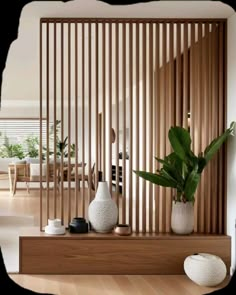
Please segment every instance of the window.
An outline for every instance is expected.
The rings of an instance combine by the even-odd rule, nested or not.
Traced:
[[[10,119],[0,119],[0,146],[1,146],[5,143],[7,139],[10,144],[21,144],[25,150],[25,145],[24,141],[29,137],[31,136],[40,137],[40,120],[38,119],[12,119],[8,118]],[[46,142],[46,120],[42,120],[42,130],[43,146]]]

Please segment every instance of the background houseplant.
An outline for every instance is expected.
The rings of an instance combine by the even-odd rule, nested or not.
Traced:
[[[4,139],[4,141],[1,147],[0,148],[0,158],[17,158],[21,160],[22,159],[25,157],[25,153],[22,144],[18,143],[11,143],[8,137],[5,134]]]
[[[175,189],[176,193],[175,193],[173,205],[175,208],[180,207],[177,215],[182,217],[185,214],[183,210],[187,210],[186,217],[188,217],[187,221],[183,220],[182,225],[187,227],[186,231],[178,228],[181,222],[177,222],[172,209],[172,218],[171,222],[172,230],[177,233],[190,233],[193,229],[193,207],[195,199],[194,196],[198,185],[200,181],[201,174],[207,164],[219,149],[229,136],[233,134],[236,122],[232,122],[229,127],[223,134],[216,138],[205,148],[204,152],[199,153],[199,155],[195,155],[191,149],[191,139],[189,131],[181,127],[172,127],[169,129],[168,136],[173,152],[163,159],[155,158],[163,167],[155,173],[144,171],[133,171],[139,176],[155,184],[165,187],[169,187]]]
[[[38,136],[36,136],[32,134],[27,137],[24,142],[26,146],[26,150],[27,150],[26,156],[30,158],[38,158],[39,156],[39,140]]]
[[[59,158],[63,155],[64,158],[67,158],[69,154],[69,149],[70,151],[70,157],[75,157],[76,152],[75,145],[74,143],[71,143],[69,147],[68,142],[68,136],[67,136],[62,140],[60,137],[61,124],[61,120],[56,120],[55,126],[54,128],[54,124],[51,125],[49,133],[49,140],[50,138],[49,147],[50,147],[49,154],[51,157],[54,155],[54,135],[57,135],[55,136],[56,146],[56,157]],[[43,149],[43,153],[44,157],[45,160],[46,156],[47,149],[44,145]],[[55,132],[54,130],[55,127]]]

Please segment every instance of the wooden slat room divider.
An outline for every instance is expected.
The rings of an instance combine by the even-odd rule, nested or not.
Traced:
[[[132,170],[143,170],[154,171],[159,168],[154,157],[162,158],[171,151],[168,139],[168,129],[175,124],[189,129],[192,137],[192,149],[198,155],[213,138],[222,133],[225,127],[225,87],[226,79],[225,70],[226,24],[225,20],[216,20],[106,19],[44,18],[40,20],[40,116],[48,120],[47,145],[43,148],[41,139],[41,157],[54,163],[54,175],[56,175],[58,165],[60,173],[53,186],[48,180],[45,191],[42,186],[40,193],[41,231],[49,218],[61,218],[67,226],[73,216],[86,216],[89,203],[94,197],[98,179],[107,181],[113,197],[119,207],[119,223],[130,223],[134,232],[170,232],[170,220],[173,191],[159,187],[138,178]],[[225,234],[225,148],[213,159],[204,172],[196,195],[195,212],[195,232]],[[63,153],[63,142],[66,138],[67,146]]]

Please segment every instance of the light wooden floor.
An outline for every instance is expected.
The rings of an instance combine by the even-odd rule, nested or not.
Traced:
[[[40,292],[47,292],[59,295],[92,295],[101,294],[110,295],[141,294],[150,295],[154,294],[179,295],[200,295],[212,292],[213,291],[224,286],[228,282],[228,278],[219,286],[216,288],[211,288],[201,287],[192,282],[187,276],[160,276],[154,275],[132,276],[128,275],[122,276],[103,275],[99,276],[95,275],[65,275],[61,276],[57,275],[26,275],[10,274],[11,278],[24,287]],[[0,214],[3,212],[10,215],[34,215],[38,224],[39,219],[39,197],[37,191],[33,191],[29,194],[24,190],[18,190],[16,195],[13,197],[9,196],[9,192],[0,191]]]
[[[0,215],[3,211],[4,214],[8,215],[19,215],[34,216],[36,221],[37,226],[39,223],[39,218],[40,214],[39,209],[39,191],[33,191],[29,194],[24,190],[17,190],[16,196],[12,197],[9,193],[9,191],[0,191]]]
[[[212,292],[218,288],[212,288],[200,287],[192,282],[185,276],[162,276],[152,275],[134,276],[124,275],[120,276],[102,275],[67,275],[60,276],[50,275],[11,275],[12,279],[23,287],[31,289],[38,292],[47,292],[59,295],[127,295],[142,295],[140,294],[149,295],[200,295]],[[222,287],[227,283],[228,279],[220,286]]]

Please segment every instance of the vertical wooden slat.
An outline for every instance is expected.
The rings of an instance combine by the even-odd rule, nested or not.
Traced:
[[[169,143],[168,134],[169,129],[170,127],[175,125],[175,120],[176,122],[175,115],[176,114],[175,107],[175,96],[174,98],[175,92],[174,70],[174,24],[171,22],[169,25],[169,78],[168,76],[169,84],[169,100],[168,98],[169,104],[168,121],[167,126],[168,126],[167,130],[166,137],[168,141],[167,150],[166,149],[167,154],[171,154],[171,147]],[[168,190],[168,195],[166,207],[166,231],[169,232],[171,231],[171,211],[170,209],[172,205],[172,198],[173,200],[172,194],[172,190]],[[181,41],[181,36],[180,31],[178,35],[177,33],[177,38],[179,37]]]
[[[71,24],[69,21],[68,26],[68,122],[67,120],[68,128],[68,167],[70,168],[70,164],[71,164],[70,159],[70,155],[71,135]],[[71,170],[72,169],[68,169],[68,224],[70,223],[71,219]],[[64,126],[61,126],[61,128],[64,128]]]
[[[228,65],[227,58],[227,21],[223,21],[225,22],[222,24],[223,30],[223,49],[222,56],[220,56],[220,64],[222,64],[222,69],[224,70],[219,73],[223,73],[223,76],[220,76],[222,80],[221,79],[219,91],[222,96],[220,96],[220,103],[219,109],[223,108],[222,109],[222,116],[220,121],[222,125],[221,129],[223,133],[226,126],[227,103],[227,88],[226,84],[227,80],[227,63]],[[220,169],[222,169],[222,194],[224,199],[223,202],[222,215],[223,213],[223,233],[226,234],[227,228],[227,174],[227,162],[225,157],[226,157],[227,146],[225,146],[221,151],[222,156],[221,161],[222,165]],[[220,89],[223,88],[222,90]]]
[[[182,87],[181,66],[182,62],[181,61],[181,24],[180,23],[176,24],[176,102],[175,106],[176,112],[176,125],[178,126],[182,126],[182,117],[184,117],[184,111],[187,111],[183,109],[184,108],[184,102],[183,104],[183,108],[182,107],[182,102],[181,104],[182,96]],[[186,119],[186,114],[185,117]],[[184,123],[184,118],[183,121]]]
[[[188,29],[189,25],[188,23],[184,23],[184,43],[183,62],[183,119],[182,126],[187,129],[188,129],[189,125],[188,120],[188,115],[190,110],[189,107],[189,81],[190,83],[189,76],[189,55],[188,40],[189,42]]]
[[[115,84],[116,88],[116,113],[116,157],[115,155],[116,161],[116,203],[119,209],[119,205],[120,185],[119,186],[120,179],[119,159],[119,86],[120,88],[119,81],[119,36],[119,24],[117,21],[116,26],[116,86]]]
[[[61,22],[61,55],[60,59],[61,67],[60,84],[61,82],[61,108],[60,112],[61,116],[61,126],[64,126],[64,24],[65,23]],[[63,157],[61,157],[61,167],[60,171],[61,181],[60,191],[61,197],[61,205],[60,203],[61,211],[61,216],[62,224],[64,224],[64,178],[63,161]],[[64,138],[64,128],[61,128],[61,138]]]
[[[207,108],[208,112],[208,126],[212,126],[212,108],[211,110],[212,102],[212,70],[211,66],[212,46],[212,25],[209,26],[211,26],[208,41],[208,48],[209,52],[208,65],[208,104]],[[214,202],[211,189],[211,185],[210,185],[212,177],[212,166],[210,162],[207,168],[208,168],[208,178],[207,195],[209,199],[209,208],[208,210],[210,218],[210,230],[212,233],[212,218],[213,202]],[[212,138],[212,128],[209,128],[209,137],[208,144],[209,144]]]
[[[50,130],[49,121],[50,120],[49,113],[49,105],[50,107],[49,98],[50,100],[49,93],[49,24],[47,21],[46,34],[46,120],[47,124],[46,139],[47,144],[46,145],[47,150],[46,154],[47,166],[47,170],[46,189],[46,220],[50,219],[49,218],[49,196],[50,198],[49,193],[49,128]]]
[[[92,179],[91,170],[92,166],[91,159],[91,119],[91,113],[92,85],[92,80],[91,76],[92,68],[92,62],[91,57],[92,59],[91,50],[91,37],[92,39],[91,32],[91,22],[89,22],[88,25],[88,177],[89,181],[88,194],[88,205],[91,201],[91,187]]]
[[[122,45],[123,45],[122,52],[123,58],[122,75],[123,79],[122,84],[122,101],[123,121],[123,139],[122,160],[122,222],[126,224],[126,23],[123,23],[122,29],[122,38],[123,36]]]
[[[198,57],[199,55],[198,62],[198,85],[199,89],[198,94],[198,126],[199,130],[200,130],[203,123],[204,116],[203,115],[202,109],[204,101],[203,96],[204,98],[203,77],[203,46],[203,39],[202,41],[203,35],[203,24],[199,22],[198,27]],[[199,196],[198,196],[200,203],[200,216],[199,221],[200,219],[199,229],[201,233],[204,233],[205,215],[205,208],[204,203],[205,205],[204,184],[203,177],[202,177],[200,182],[199,189]],[[202,135],[199,131],[199,142],[198,151],[201,152],[204,148],[204,143],[202,139]]]
[[[166,118],[166,83],[165,74],[166,70],[167,52],[167,32],[166,23],[162,23],[162,58],[161,79],[161,99],[160,108],[161,112],[160,119],[160,156],[161,158],[165,157],[166,152],[165,145],[166,147],[165,141],[166,143],[166,124],[165,126]],[[166,191],[162,186],[160,189],[161,202],[160,207],[161,205],[161,221],[160,228],[161,232],[165,232],[166,228]]]
[[[82,75],[81,79],[82,85],[82,124],[81,123],[82,131],[82,192],[81,196],[82,202],[81,207],[82,205],[82,215],[84,218],[85,214],[85,176],[84,178],[85,172],[85,25],[83,21],[82,23]]]
[[[143,67],[142,65],[143,75],[143,83],[142,87],[143,93],[142,92],[143,97],[142,106],[143,111],[142,111],[143,137],[143,141],[144,143],[142,153],[142,168],[145,172],[146,170],[146,103],[147,99],[146,94],[146,89],[147,85],[146,80],[147,80],[146,73],[147,64],[146,58],[147,54],[146,45],[147,40],[146,33],[146,24],[147,26],[146,22],[142,23],[143,28],[143,32],[142,36],[143,40],[143,45],[142,52],[143,54],[142,59]],[[147,181],[143,180],[142,193],[142,232],[146,234],[146,182]]]
[[[77,184],[78,184],[78,171],[77,167],[78,163],[78,119],[78,73],[78,24],[79,23],[75,22],[75,68],[75,114],[75,216],[78,216],[79,214],[79,210],[78,212],[79,206],[79,200]]]
[[[54,132],[54,160],[53,171],[53,175],[56,176],[56,155],[57,157],[56,150],[57,146],[56,145],[56,122],[57,118],[56,114],[57,110],[57,37],[56,26],[56,22],[54,22],[54,33],[53,31],[54,37],[54,42],[53,46],[54,52],[53,57],[54,55],[54,75],[53,79],[54,85],[54,91],[53,110]],[[53,212],[54,220],[57,216],[57,189],[56,191],[57,185],[56,177],[54,177],[53,197],[54,200],[53,205]]]
[[[102,148],[103,146],[102,155],[102,165],[103,177],[103,181],[107,180],[106,179],[106,163],[105,159],[106,155],[106,137],[105,133],[106,116],[105,112],[106,106],[106,100],[105,102],[106,94],[106,24],[104,23],[102,23],[102,39],[103,57],[102,56],[103,63],[103,69],[102,75],[103,79],[102,92],[102,134]]]
[[[129,223],[133,231],[133,25],[131,22],[129,25]]]
[[[95,28],[95,53],[96,57],[95,58],[96,62],[96,66],[95,85],[96,92],[95,97],[95,104],[96,128],[96,151],[95,162],[96,160],[95,169],[95,190],[97,189],[98,181],[98,162],[99,156],[98,152],[99,138],[99,130],[98,126],[99,126],[98,122],[99,106],[99,63],[99,30],[99,26],[97,22],[96,21]]]
[[[199,42],[198,38],[199,30],[199,23],[196,23],[195,28],[194,53],[195,57],[194,60],[194,71],[195,79],[193,87],[194,87],[194,103],[193,101],[194,109],[194,123],[193,142],[194,140],[193,150],[196,155],[199,153],[200,149],[200,135],[198,131],[199,127],[200,120],[200,116],[199,112],[196,112],[196,110],[200,109],[200,100],[199,77],[200,79],[199,72]],[[201,220],[200,209],[201,203],[201,199],[200,184],[197,188],[195,195],[196,200],[195,205],[197,216],[197,222],[198,232],[200,229]]]
[[[219,62],[219,66],[218,70],[219,74],[219,102],[218,109],[219,107],[218,116],[218,122],[219,134],[222,134],[224,130],[224,117],[225,109],[221,110],[221,109],[224,104],[224,72],[226,73],[226,71],[224,71],[224,47],[225,44],[224,35],[226,35],[224,31],[224,23],[220,21],[219,28],[219,40],[218,44],[219,48],[219,57],[218,55]],[[219,152],[219,160],[218,175],[217,177],[219,185],[218,186],[219,210],[218,209],[219,230],[219,234],[225,234],[224,225],[225,216],[224,213],[224,192],[223,188],[224,178],[223,171],[227,171],[224,167],[224,149],[222,148]]]
[[[193,143],[194,137],[194,104],[193,106],[194,102],[194,69],[195,63],[194,64],[195,55],[194,57],[195,38],[195,23],[191,23],[191,27],[190,44],[190,132],[192,140],[192,149],[194,146],[194,141]]]
[[[211,57],[212,77],[211,75],[212,81],[212,108],[211,106],[212,114],[212,139],[216,137],[217,135],[217,131],[216,126],[217,128],[218,117],[216,113],[217,111],[217,104],[218,96],[217,98],[218,91],[217,91],[216,62],[217,49],[216,47],[217,29],[216,24],[217,23],[213,22],[212,27],[212,52]],[[217,165],[216,160],[217,162],[217,158],[216,157],[211,161],[212,169],[212,181],[211,179],[212,187],[212,195],[214,200],[213,203],[212,219],[213,225],[213,230],[212,228],[213,233],[217,233],[217,216],[218,208],[216,185],[216,181],[215,181]]]
[[[200,96],[200,85],[201,80],[200,71],[200,61],[201,57],[200,48],[200,38],[199,34],[200,30],[200,25],[198,22],[196,25],[196,31],[195,50],[195,75],[194,92],[195,96],[194,101],[195,110],[200,110],[201,105],[200,102],[201,97]],[[195,126],[196,126],[194,130],[194,152],[197,156],[199,154],[201,147],[201,136],[200,132],[198,132],[200,126],[201,120],[201,115],[199,111],[195,112]],[[202,220],[201,211],[202,202],[201,187],[201,181],[198,186],[195,194],[195,198],[197,198],[196,206],[197,210],[198,218],[197,220],[198,232],[201,232],[201,224]]]
[[[196,72],[195,47],[195,23],[191,23],[191,31],[190,58],[190,132],[192,140],[192,148],[194,152],[195,146],[195,140],[194,131],[196,124],[195,119],[196,121],[195,114],[195,97],[196,99],[195,92],[195,81],[196,77],[195,70]],[[197,232],[198,230],[198,199],[195,193],[194,217],[194,231]]]
[[[40,108],[40,130],[39,147],[40,167],[40,231],[43,231],[43,206],[42,179],[42,153],[43,145],[42,147],[43,141],[42,135],[43,131],[42,129],[43,111],[43,81],[42,83],[43,75],[43,68],[42,70],[43,62],[43,58],[42,60],[43,55],[42,51],[43,43],[43,31],[42,33],[43,28],[43,24],[41,20],[40,21],[40,25],[39,44],[40,45],[39,52],[39,74],[40,78],[39,85]]]
[[[108,143],[109,141],[108,148],[108,155],[109,161],[108,159],[109,167],[109,186],[110,194],[112,194],[112,141],[111,137],[112,129],[112,98],[113,94],[112,81],[112,38],[112,23],[109,23],[109,86],[108,105],[108,131],[109,129],[108,136]]]
[[[140,69],[140,51],[139,47],[140,39],[140,29],[139,31],[140,24],[136,22],[136,135],[135,133],[136,140],[136,144],[135,142],[136,148],[136,170],[139,170],[139,158],[140,154],[139,143],[139,134],[140,130],[139,121],[139,107],[140,91],[139,87],[140,81],[139,82],[140,77],[139,73]],[[135,232],[139,232],[140,219],[139,212],[140,203],[139,200],[140,193],[139,191],[140,187],[139,182],[139,178],[137,175],[136,178],[135,192],[136,198],[136,202],[135,219],[136,217],[135,226]]]
[[[215,113],[214,121],[214,125],[215,133],[214,138],[218,137],[219,135],[219,124],[218,126],[219,118],[219,23],[216,23],[215,39],[215,43],[214,45],[215,49],[214,72],[214,78],[215,82],[214,86],[215,90],[215,94],[214,101],[215,99],[214,115]],[[219,199],[220,201],[219,190],[219,181],[217,180],[219,168],[219,154],[218,152],[214,160],[215,161],[214,178],[214,183],[213,181],[214,188],[214,192],[216,196],[217,202],[216,221],[216,232],[218,235],[219,231],[219,215],[218,215],[220,208],[220,204]]]
[[[203,95],[203,100],[204,98],[203,107],[203,127],[205,131],[204,134],[204,138],[202,144],[203,148],[204,148],[208,145],[209,137],[208,113],[208,94],[209,80],[209,76],[208,72],[209,70],[208,66],[209,50],[209,46],[208,42],[209,36],[209,23],[205,23],[205,33],[203,45],[203,61],[202,59],[203,64],[202,71],[203,71],[202,75],[203,82],[204,80],[203,87],[204,92]],[[210,232],[210,216],[211,196],[207,194],[209,193],[208,192],[207,188],[209,184],[207,180],[208,180],[208,176],[209,172],[207,168],[208,168],[207,166],[202,175],[202,179],[204,187],[205,208],[204,212],[205,216],[205,233],[209,234]]]
[[[150,23],[149,26],[149,169],[152,173],[153,169],[153,158],[154,160],[153,151],[153,23]],[[153,232],[153,184],[150,183],[149,188],[149,213],[148,211],[149,219],[149,232]]]
[[[155,141],[154,143],[155,147],[154,152],[156,157],[158,157],[159,148],[158,148],[160,143],[159,139],[160,135],[159,121],[160,117],[160,41],[159,43],[160,35],[160,24],[156,22],[156,29],[155,50],[155,66],[156,82],[155,80],[156,88],[156,92],[153,111],[154,113],[154,118],[155,126],[154,130],[155,134]],[[159,213],[160,207],[159,192],[159,187],[155,185],[155,232],[158,233],[159,231]],[[158,169],[157,160],[155,166],[155,171]]]
[[[172,21],[170,24],[169,22],[169,40],[168,44],[169,50],[169,58],[168,71],[166,74],[167,79],[165,80],[167,81],[166,86],[166,98],[167,102],[168,102],[166,107],[167,111],[166,126],[166,154],[170,154],[171,152],[171,148],[168,137],[168,132],[170,127],[174,125],[175,125],[175,117],[176,113],[175,106],[175,100],[174,96],[175,90],[174,77],[173,79],[174,73],[174,25]],[[173,192],[169,189],[166,193],[166,231],[169,232],[171,231],[171,211],[170,209],[172,205],[172,196]]]

